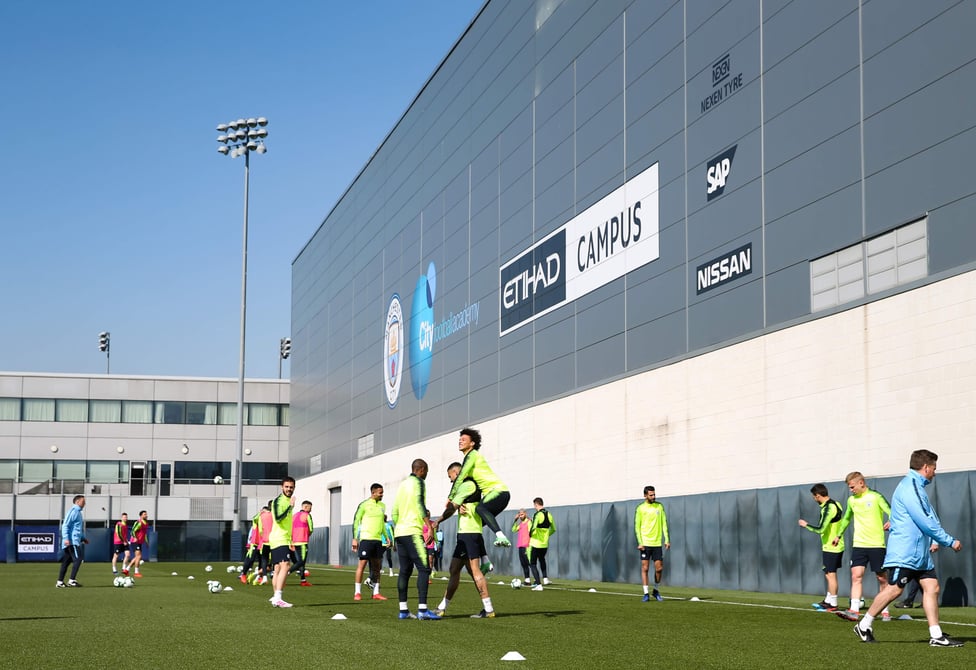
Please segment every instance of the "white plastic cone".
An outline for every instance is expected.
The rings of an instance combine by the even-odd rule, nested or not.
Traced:
[[[337,613],[331,618],[334,620],[346,620],[347,618],[346,616],[341,613]]]
[[[527,660],[519,652],[515,651],[509,651],[499,660],[508,661],[518,661]]]

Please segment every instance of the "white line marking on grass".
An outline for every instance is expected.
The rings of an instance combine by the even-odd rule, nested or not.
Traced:
[[[725,601],[705,598],[698,601],[700,603],[749,607],[764,608],[791,611],[809,612],[813,614],[825,614],[825,612],[810,608],[759,603],[754,603],[734,601]],[[628,597],[639,597],[644,594],[597,590],[596,593],[601,594]],[[940,624],[946,624],[956,626],[976,627],[976,623],[950,621],[946,620],[940,620]],[[558,589],[564,591],[584,593],[594,593],[586,589],[563,588]],[[664,600],[683,601],[690,601],[690,598],[664,596]],[[927,623],[924,617],[917,618],[913,617],[911,621]],[[898,619],[893,617],[893,621]]]

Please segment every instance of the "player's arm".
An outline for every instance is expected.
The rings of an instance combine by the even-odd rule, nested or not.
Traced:
[[[667,520],[667,516],[664,508],[662,504],[661,513],[662,531],[663,543],[666,549],[670,549],[670,543],[669,528]]]
[[[913,521],[922,533],[938,544],[956,549],[955,544],[958,540],[944,530],[934,510],[927,499],[923,502],[917,498],[908,498],[905,507]]]
[[[882,494],[878,493],[878,505],[882,512],[882,518],[888,517],[883,526],[884,530],[890,530],[890,505],[886,498]]]
[[[853,518],[853,507],[851,504],[851,497],[848,497],[846,508],[842,517],[838,529],[838,538],[843,535]],[[837,539],[833,544],[837,545]]]
[[[362,501],[358,506],[353,519],[353,543],[357,544],[360,537],[362,521],[365,511],[364,506],[366,501]]]

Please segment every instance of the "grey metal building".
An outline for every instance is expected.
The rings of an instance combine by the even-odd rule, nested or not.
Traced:
[[[326,503],[332,526],[344,525],[374,479],[393,490],[415,456],[426,457],[437,474],[455,454],[453,433],[464,424],[485,426],[487,457],[513,490],[513,508],[541,494],[562,522],[551,551],[563,576],[627,580],[638,574],[630,521],[643,484],[654,483],[672,516],[671,582],[753,589],[820,589],[814,550],[795,529],[797,516],[812,515],[808,486],[826,480],[840,499],[846,472],[860,469],[888,495],[920,445],[940,453],[943,474],[935,488],[948,530],[971,542],[971,528],[947,508],[968,509],[976,456],[972,447],[974,354],[976,238],[974,187],[966,169],[976,146],[972,91],[976,90],[976,4],[967,2],[750,0],[653,2],[649,0],[489,0],[298,255],[293,266],[292,420],[289,468]],[[939,568],[973,583],[973,559],[945,556]]]

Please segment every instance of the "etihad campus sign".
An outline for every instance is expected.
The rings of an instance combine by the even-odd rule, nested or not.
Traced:
[[[535,319],[604,285],[658,258],[659,248],[658,164],[656,163],[631,179],[524,252],[501,267],[499,273],[500,337]]]

